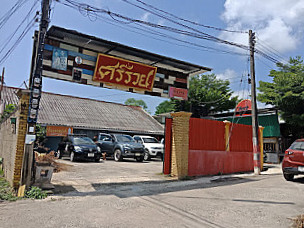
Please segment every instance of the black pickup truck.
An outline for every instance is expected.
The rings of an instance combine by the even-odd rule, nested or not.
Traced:
[[[97,140],[97,144],[100,148],[101,149],[101,153],[106,153],[106,156],[110,157],[108,156],[114,157],[115,161],[122,161],[124,157],[125,158],[135,158],[137,162],[142,162],[144,157],[144,147],[142,144],[135,142],[135,141],[132,137],[128,135],[116,134],[110,134],[100,133],[98,136]]]

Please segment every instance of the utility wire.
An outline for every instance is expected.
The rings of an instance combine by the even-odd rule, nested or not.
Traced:
[[[280,62],[288,63],[288,62],[285,57],[281,56],[283,55],[278,54],[274,51],[271,51],[275,49],[270,48],[265,45],[260,42],[262,41],[258,41],[257,44],[260,45],[263,49],[267,51],[267,54],[273,56],[275,58],[277,58],[281,60]]]
[[[206,25],[185,19],[168,12],[164,10],[158,8],[154,6],[144,2],[140,0],[134,0],[136,1],[147,7],[160,12],[168,16],[171,16],[172,18],[180,20],[194,25],[199,26],[210,29],[212,29],[225,32],[238,33],[249,33],[246,31],[242,31],[230,30],[217,27]],[[155,14],[155,11],[151,11],[143,8],[127,0],[121,0],[127,3],[142,9],[153,14],[158,16],[159,15]]]
[[[28,1],[29,0],[18,0],[13,7],[4,14],[0,19],[0,30],[7,22],[18,10],[24,3]]]
[[[21,22],[13,33],[6,39],[5,44],[2,45],[2,49],[0,51],[0,55],[6,47],[7,47],[14,37],[19,30],[20,28],[24,23],[30,16],[34,8],[37,4],[39,0],[36,0],[25,17]],[[37,16],[39,12],[37,12],[36,14]]]
[[[221,43],[238,47],[247,50],[248,46],[240,44],[235,43],[230,41],[223,40],[214,36],[202,32],[196,29],[190,27],[181,23],[172,21],[174,23],[184,27],[193,31],[193,32],[176,28],[168,26],[157,24],[150,22],[140,20],[131,18],[120,14],[109,11],[110,10],[101,9],[88,5],[84,5],[76,1],[70,0],[62,0],[65,2],[60,2],[63,4],[70,7],[75,8],[79,8],[84,10],[88,10],[88,12],[92,12],[105,14],[110,15],[113,17],[121,19],[126,21],[127,22],[132,22],[138,24],[146,25],[147,26],[164,30],[176,33],[193,37],[200,39],[203,39],[215,42]]]
[[[171,32],[196,38],[198,39],[202,39],[211,41],[228,45],[233,46],[240,48],[244,50],[249,50],[248,46],[241,44],[236,43],[229,41],[223,40],[214,36],[202,32],[198,30],[188,26],[175,21],[169,18],[171,22],[181,26],[188,29],[193,31],[184,30],[168,26],[166,26],[136,19],[135,19],[116,13],[109,11],[111,10],[99,8],[85,4],[72,0],[62,0],[62,2],[58,1],[62,4],[75,9],[82,10],[83,12],[87,12],[87,14],[94,15],[101,14],[105,14],[109,16],[113,19],[113,18],[123,23],[133,23],[150,27],[160,29]],[[263,51],[259,49],[255,49],[255,53],[259,54],[270,61],[276,63],[281,62],[277,59],[267,54]]]
[[[0,58],[0,66],[5,60],[6,62],[6,60],[18,45],[23,39],[30,30],[33,26],[34,28],[35,23],[38,22],[37,15],[35,15],[35,16],[27,25],[21,34],[15,42],[5,54],[5,55]]]
[[[228,51],[215,48],[202,45],[193,42],[187,41],[180,39],[177,38],[161,32],[150,30],[152,29],[147,29],[139,27],[137,27],[137,25],[130,24],[128,25],[137,30],[142,31],[147,34],[145,34],[141,33],[128,28],[125,26],[121,26],[117,24],[120,23],[126,24],[124,22],[118,21],[116,19],[114,23],[109,21],[109,19],[99,15],[98,17],[107,23],[111,24],[127,31],[129,31],[149,37],[153,39],[158,40],[169,43],[179,46],[187,47],[188,48],[192,48],[196,47],[195,49],[196,51],[198,47],[201,51],[215,52],[223,54],[244,55],[247,55],[239,52],[229,51]],[[164,38],[165,38],[177,41],[183,43],[188,44],[195,47],[191,47],[187,45],[178,44],[170,41],[153,37],[151,34]]]

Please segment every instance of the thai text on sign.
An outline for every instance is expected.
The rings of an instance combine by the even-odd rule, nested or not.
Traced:
[[[155,67],[118,58],[102,54],[99,54],[97,61],[93,78],[93,81],[96,81],[106,83],[114,84],[126,87],[138,89],[142,90],[151,91],[153,87],[155,75],[158,67]]]
[[[186,89],[171,87],[170,86],[169,93],[169,97],[174,98],[180,98],[184,100],[187,100],[188,98],[188,90]]]
[[[73,129],[72,127],[60,126],[47,126],[46,131],[46,136],[68,136],[66,135],[71,134],[73,133]]]

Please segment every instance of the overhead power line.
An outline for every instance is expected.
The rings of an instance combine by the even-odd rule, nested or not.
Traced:
[[[248,46],[221,39],[209,34],[200,31],[191,27],[172,20],[171,22],[172,22],[193,31],[189,31],[176,28],[168,26],[157,24],[154,23],[131,18],[117,13],[111,12],[110,10],[99,8],[85,4],[83,4],[73,0],[61,0],[64,2],[60,2],[63,4],[72,8],[82,10],[86,10],[91,14],[95,13],[99,13],[108,15],[117,19],[123,20],[127,22],[132,22],[138,24],[145,25],[151,27],[160,29],[192,37],[211,41],[225,44],[238,47],[247,50]]]
[[[0,64],[2,64],[11,54],[18,45],[23,39],[26,35],[31,29],[33,26],[34,28],[35,23],[38,22],[37,15],[35,15],[35,16],[26,26],[20,35],[15,42],[9,49],[1,58],[0,56]]]
[[[33,4],[29,11],[18,26],[15,30],[6,40],[4,44],[1,44],[2,48],[0,50],[0,54],[2,53],[4,49],[8,47],[9,44],[13,39],[16,34],[24,23],[25,22],[28,20],[39,0],[36,0]],[[39,13],[40,12],[36,12],[36,17]]]
[[[144,2],[140,0],[134,0],[136,1],[147,7],[162,13],[167,16],[169,16],[175,19],[181,20],[181,21],[193,24],[193,25],[200,26],[205,28],[212,29],[225,32],[238,33],[248,33],[247,31],[243,31],[231,30],[221,28],[208,25],[206,25],[199,23],[186,19],[180,17],[166,11],[158,8],[154,6]],[[127,0],[121,0],[127,3],[142,9],[155,15],[160,16],[154,12],[156,11],[147,10],[146,8],[144,8],[139,6]]]
[[[21,6],[29,0],[18,0],[13,7],[8,10],[0,19],[0,29],[4,26],[9,19],[15,14],[13,13],[16,13]]]
[[[135,24],[143,26],[146,26],[159,29],[170,32],[187,36],[192,37],[199,39],[206,40],[231,46],[237,47],[244,50],[249,50],[249,47],[245,45],[221,39],[209,34],[200,31],[187,25],[175,21],[171,18],[166,18],[171,22],[183,27],[187,29],[186,30],[168,26],[157,24],[150,22],[132,18],[113,12],[108,9],[99,8],[83,3],[73,0],[61,0],[60,3],[69,7],[80,11],[84,15],[90,16],[91,20],[94,18],[99,18],[102,14],[107,15],[115,21],[120,23],[129,24]],[[281,62],[278,59],[270,55],[259,49],[255,49],[255,52],[265,58],[275,63]],[[122,1],[128,1],[124,0]]]

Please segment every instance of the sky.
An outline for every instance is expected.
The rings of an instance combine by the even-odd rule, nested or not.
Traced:
[[[304,0],[212,0],[142,0],[140,1],[193,23],[176,19],[172,20],[219,39],[248,46],[248,29],[256,33],[256,48],[276,60],[286,63],[290,57],[303,56],[304,50]],[[249,64],[247,51],[237,47],[181,34],[172,33],[168,31],[144,26],[105,14],[99,14],[84,10],[71,8],[63,4],[67,0],[53,1],[51,5],[50,26],[54,25],[94,36],[169,57],[211,68],[218,78],[230,81],[232,91],[241,98],[248,99],[250,92],[248,81]],[[40,8],[40,0],[1,0],[0,17],[0,71],[5,66],[5,82],[7,86],[21,87],[24,81],[28,84],[32,52],[34,30],[38,30],[38,23],[29,29],[17,46],[12,50],[13,45]],[[83,85],[46,78],[43,78],[43,91],[89,98],[111,102],[122,103],[129,98],[142,99],[147,103],[149,111],[153,114],[157,105],[166,99],[158,97],[137,94],[116,90]],[[152,13],[159,12],[154,9],[150,12],[136,7],[128,3],[144,6],[137,0],[73,0],[83,4],[86,4],[131,18],[158,25],[172,27],[182,30],[187,29]],[[277,69],[275,63],[256,53],[255,58],[256,79],[258,88],[258,81],[272,81],[268,75],[270,70]],[[18,2],[24,3],[13,13],[10,9]],[[8,11],[10,16],[6,22],[2,20]],[[3,61],[3,57],[11,49],[10,55]],[[258,104],[261,108],[264,104]]]

